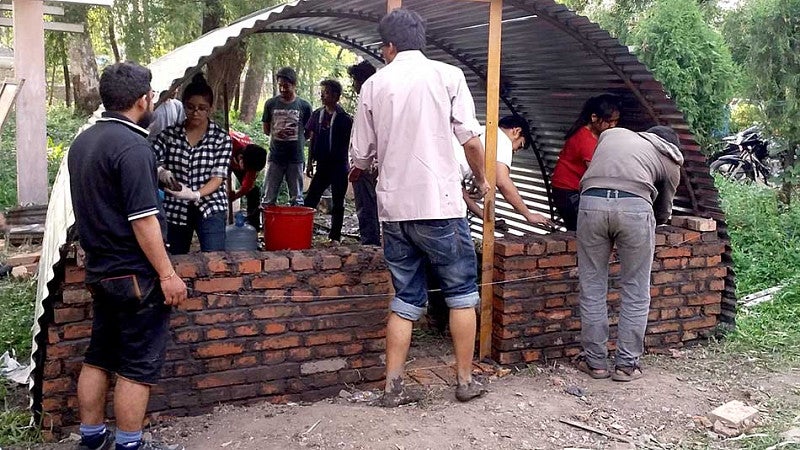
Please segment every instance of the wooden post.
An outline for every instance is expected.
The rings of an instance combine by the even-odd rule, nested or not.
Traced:
[[[391,12],[392,10],[397,9],[402,7],[402,0],[387,0],[387,13]]]
[[[38,205],[47,204],[48,198],[47,156],[46,139],[46,78],[44,44],[44,25],[43,18],[44,6],[42,0],[13,0],[14,61],[15,77],[24,81],[24,85],[18,95],[16,105],[17,184],[17,202],[21,205],[33,204]]]
[[[485,166],[486,176],[490,189],[484,200],[484,214],[482,252],[481,303],[479,346],[479,355],[481,359],[490,355],[491,351],[492,324],[493,278],[495,215],[494,206],[496,186],[496,162],[499,113],[499,100],[502,28],[502,16],[503,0],[492,0],[490,4],[487,81],[487,101],[485,151]]]

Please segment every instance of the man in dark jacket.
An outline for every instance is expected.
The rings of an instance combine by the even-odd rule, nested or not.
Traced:
[[[577,367],[594,378],[606,378],[610,375],[616,381],[630,381],[643,375],[638,359],[643,353],[643,343],[650,303],[650,274],[654,253],[656,224],[666,223],[671,213],[673,199],[680,180],[680,168],[683,162],[678,135],[669,127],[658,126],[639,133],[622,128],[609,129],[600,135],[594,157],[581,181],[581,196],[577,222],[578,262],[583,353],[578,358]],[[608,315],[607,310],[607,296],[609,261],[612,246],[616,246],[620,267],[620,280],[621,306],[618,327],[617,349],[613,374],[607,368]]]
[[[342,92],[342,85],[336,80],[325,80],[320,83],[321,89],[321,100],[324,106],[314,111],[305,126],[307,132],[310,136],[310,146],[306,173],[312,180],[305,198],[304,206],[316,208],[324,191],[330,186],[332,197],[332,218],[329,236],[332,241],[340,241],[344,212],[344,203],[348,180],[348,151],[353,119],[338,103]]]

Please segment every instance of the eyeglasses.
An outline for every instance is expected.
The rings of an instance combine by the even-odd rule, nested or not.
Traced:
[[[206,105],[185,104],[184,107],[186,113],[191,113],[195,112],[206,113],[210,110],[210,107]]]

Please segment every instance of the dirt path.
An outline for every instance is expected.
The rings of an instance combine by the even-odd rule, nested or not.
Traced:
[[[451,388],[442,386],[432,387],[424,402],[394,409],[384,409],[337,398],[306,405],[282,405],[260,404],[242,407],[222,406],[212,414],[191,418],[181,418],[158,426],[152,432],[156,439],[182,443],[188,449],[388,449],[572,449],[765,448],[774,443],[778,432],[785,430],[800,411],[800,369],[772,371],[744,358],[715,354],[712,347],[678,352],[671,356],[647,356],[645,378],[631,383],[616,383],[609,380],[593,380],[570,367],[561,365],[537,366],[491,381],[488,396],[466,404],[456,402]],[[761,410],[760,428],[749,433],[764,433],[771,436],[734,440],[723,440],[704,428],[695,418],[730,400],[740,400]],[[559,419],[572,420],[625,437],[636,446],[617,441],[561,423]],[[73,449],[74,443],[37,447],[53,450]]]

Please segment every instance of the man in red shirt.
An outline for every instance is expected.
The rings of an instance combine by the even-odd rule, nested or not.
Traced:
[[[260,229],[260,204],[261,188],[255,184],[258,173],[266,166],[267,154],[265,149],[253,143],[250,137],[243,133],[231,130],[230,135],[232,142],[232,148],[230,170],[236,177],[240,185],[239,190],[233,191],[230,185],[228,195],[231,202],[245,196],[246,201],[248,223],[256,229]]]

